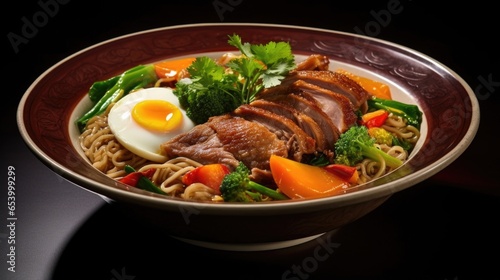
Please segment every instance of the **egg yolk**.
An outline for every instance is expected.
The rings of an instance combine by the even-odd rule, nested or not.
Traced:
[[[132,118],[140,125],[147,129],[162,132],[167,132],[175,129],[182,123],[182,114],[179,108],[167,101],[161,100],[146,100],[140,102],[135,105],[132,111]]]

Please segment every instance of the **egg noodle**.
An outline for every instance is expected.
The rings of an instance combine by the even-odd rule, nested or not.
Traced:
[[[381,127],[394,134],[398,137],[407,141],[414,146],[420,137],[420,131],[416,128],[410,125],[408,125],[404,119],[398,116],[391,114]],[[356,165],[359,174],[359,178],[357,184],[361,184],[375,179],[391,171],[389,167],[387,167],[383,158],[376,161],[367,158]],[[375,144],[375,146],[390,155],[404,162],[408,159],[408,152],[400,146],[396,145],[391,146],[384,144]]]
[[[145,164],[147,160],[139,156],[134,154],[126,149],[117,141],[108,124],[108,115],[114,103],[109,105],[106,111],[101,115],[97,115],[90,119],[79,138],[81,147],[87,157],[95,168],[112,178],[117,178],[125,175],[124,166],[129,165],[135,167]]]

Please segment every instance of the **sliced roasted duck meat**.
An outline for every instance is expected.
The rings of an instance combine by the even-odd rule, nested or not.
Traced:
[[[300,162],[304,154],[313,154],[316,150],[315,140],[307,134],[294,122],[290,119],[286,117],[261,108],[256,107],[246,104],[244,104],[235,109],[234,114],[245,119],[256,122],[268,128],[269,130],[277,135],[279,139],[286,140],[289,151],[289,157]]]
[[[315,71],[320,70],[328,70],[329,68],[329,62],[330,62],[327,56],[322,55],[318,54],[313,54],[308,57],[304,60],[298,63],[297,64],[294,70],[294,71],[313,70]]]
[[[337,140],[340,135],[340,132],[336,125],[333,123],[331,118],[319,107],[314,100],[310,100],[298,94],[294,94],[286,91],[277,91],[270,94],[261,95],[258,99],[262,99],[288,106],[297,110],[313,119],[321,128],[324,134],[329,147],[333,147],[334,144]]]
[[[283,104],[262,99],[258,99],[250,103],[251,106],[261,108],[272,112],[276,114],[281,115],[293,121],[306,133],[315,140],[316,144],[316,150],[320,151],[324,151],[326,149],[331,149],[334,147],[329,145],[326,138],[322,128],[309,116],[290,106]]]
[[[366,102],[370,95],[355,81],[346,75],[341,73],[330,71],[292,71],[282,82],[280,86],[284,86],[289,85],[299,80],[303,80],[305,82],[319,86],[328,90],[342,94],[349,98],[355,109],[359,109],[364,112],[367,108]]]
[[[341,133],[345,132],[350,127],[357,122],[357,116],[355,112],[355,109],[349,98],[344,95],[338,93],[310,83],[308,83],[302,80],[298,80],[291,84],[291,92],[309,96],[308,99],[313,99],[320,108],[330,117]]]
[[[210,123],[204,123],[196,126],[189,131],[178,135],[172,138],[160,146],[161,152],[170,158],[181,157],[186,157],[204,164],[217,163],[217,162],[225,164],[232,167],[236,167],[239,162],[232,153],[225,149],[224,144],[219,136]]]
[[[288,148],[285,141],[281,140],[265,126],[256,122],[246,120],[243,118],[227,114],[210,118],[208,122],[196,126],[188,132],[179,135],[162,144],[161,149],[164,154],[171,158],[182,156],[199,162],[203,164],[216,163],[224,163],[232,167],[236,167],[239,161],[243,162],[250,169],[256,168],[265,170],[269,170],[269,160],[271,153],[288,158]]]

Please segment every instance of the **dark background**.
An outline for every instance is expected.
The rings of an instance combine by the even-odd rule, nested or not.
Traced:
[[[70,1],[43,0],[9,2],[10,8],[3,8],[3,52],[7,61],[3,72],[1,121],[4,128],[1,155],[2,166],[6,179],[8,166],[16,167],[16,273],[8,272],[8,246],[7,211],[6,186],[0,189],[0,253],[0,279],[156,279],[155,274],[165,280],[179,274],[183,278],[270,279],[500,279],[499,235],[500,191],[496,174],[500,171],[498,140],[494,135],[499,127],[498,111],[500,87],[499,55],[497,41],[499,32],[495,9],[486,0],[438,5],[436,1],[401,0],[369,1],[295,1],[291,3],[283,1],[151,1],[145,0],[128,3],[124,1]],[[67,182],[44,166],[26,147],[17,130],[16,117],[17,104],[25,91],[36,78],[53,65],[71,54],[108,39],[143,30],[167,26],[203,22],[250,22],[300,25],[356,33],[361,30],[367,35],[406,46],[434,58],[453,70],[465,80],[475,92],[481,108],[481,122],[476,138],[464,154],[444,170],[422,183],[396,194],[378,209],[353,224],[339,230],[331,239],[340,245],[328,259],[304,274],[285,274],[295,266],[303,265],[318,245],[312,242],[286,249],[268,252],[229,252],[198,248],[172,239],[165,233],[144,223],[121,216],[99,197]],[[44,11],[43,5],[51,8],[36,30],[31,30],[30,38],[16,47],[9,40],[9,33],[20,35],[25,24]],[[397,15],[384,13],[396,2],[403,8]],[[380,29],[366,29],[377,23]]]

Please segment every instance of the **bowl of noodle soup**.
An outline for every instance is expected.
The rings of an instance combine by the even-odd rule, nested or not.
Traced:
[[[124,140],[117,139],[108,121],[110,118],[109,114],[117,104],[111,103],[105,112],[91,118],[81,132],[75,131],[75,126],[70,127],[76,135],[72,137],[79,140],[75,147],[89,163],[95,168],[111,178],[119,180],[126,175],[124,166],[129,165],[141,173],[151,169],[156,169],[151,179],[166,195],[189,200],[215,202],[223,202],[224,200],[220,194],[212,188],[200,183],[186,184],[182,182],[182,177],[196,168],[205,164],[185,153],[156,161],[149,160],[121,144]],[[417,152],[421,145],[421,135],[427,133],[427,127],[424,118],[422,124],[418,128],[407,123],[401,116],[390,114],[381,127],[390,132],[396,137],[405,141],[413,147],[406,151],[402,146],[394,144],[376,144],[377,148],[394,157],[404,162]],[[344,192],[356,190],[359,185],[372,181],[389,173],[395,169],[388,166],[384,160],[375,160],[366,158],[356,165],[359,176],[355,183],[351,183],[349,187]],[[369,73],[361,71],[345,63],[337,62],[329,70],[334,71],[348,69],[350,73],[358,73],[364,77],[370,76],[371,79],[381,79],[377,77],[371,77]],[[391,98],[407,104],[412,104],[416,101],[410,100],[402,90],[392,86]],[[74,111],[73,124],[77,119],[88,107],[86,103],[82,101]],[[214,53],[196,55],[207,56],[216,60],[226,54]],[[151,88],[164,88],[163,82],[160,78]],[[308,56],[298,55],[294,58],[299,62],[308,60]],[[210,149],[214,144],[210,141],[210,146],[206,147],[200,145],[199,149]],[[264,201],[271,201],[271,197],[264,197]],[[141,134],[141,130],[131,132]],[[193,124],[187,128],[192,129]],[[160,145],[163,141],[159,141]]]
[[[116,38],[90,47],[68,57],[43,73],[27,90],[20,103],[17,116],[20,132],[28,146],[38,158],[55,172],[71,182],[98,195],[128,213],[163,228],[172,236],[197,245],[221,248],[257,250],[289,246],[310,240],[356,220],[378,207],[394,193],[412,186],[432,176],[453,162],[468,146],[474,137],[479,123],[479,109],[473,91],[456,73],[433,59],[411,49],[385,41],[347,33],[303,27],[261,24],[191,24],[144,31]],[[298,61],[312,54],[321,54],[329,57],[331,69],[343,69],[390,85],[393,99],[410,104],[417,104],[423,113],[422,122],[414,148],[404,159],[404,165],[386,174],[371,174],[369,178],[339,195],[319,198],[247,203],[218,202],[204,199],[212,194],[201,186],[196,186],[186,191],[178,184],[182,174],[202,164],[185,157],[173,158],[164,163],[151,162],[124,149],[115,140],[107,127],[106,114],[101,118],[92,119],[83,135],[74,122],[92,105],[85,95],[92,83],[118,74],[137,65],[182,57],[206,55],[215,57],[232,50],[227,44],[227,35],[235,33],[251,42],[288,41]],[[163,170],[155,174],[156,180],[164,182],[161,188],[171,195],[165,195],[142,190],[119,182],[115,179],[123,176],[123,164],[130,164],[146,169],[152,167]],[[393,126],[400,126],[398,120],[394,119]],[[103,149],[96,149],[96,145],[102,145]]]

